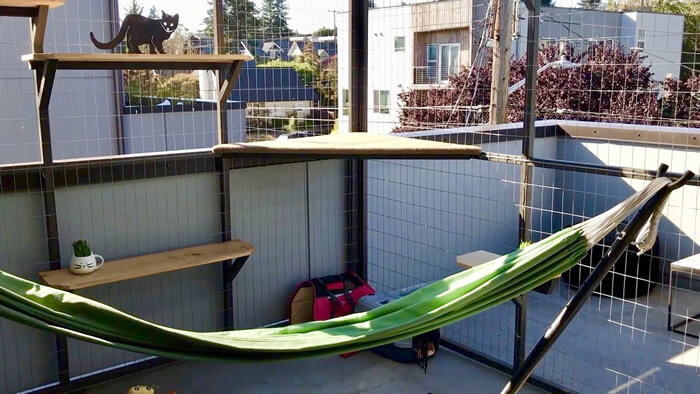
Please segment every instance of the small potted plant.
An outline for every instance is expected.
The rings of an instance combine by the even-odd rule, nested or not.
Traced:
[[[102,266],[104,262],[103,256],[93,254],[89,245],[86,240],[78,240],[73,242],[72,246],[73,256],[71,260],[70,270],[74,273],[83,275],[88,274],[96,270]],[[97,264],[97,259],[99,259],[101,263]]]

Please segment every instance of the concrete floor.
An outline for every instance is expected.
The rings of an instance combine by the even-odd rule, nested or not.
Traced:
[[[537,376],[579,393],[697,393],[700,386],[700,347],[697,339],[667,331],[668,287],[657,286],[649,295],[630,300],[623,300],[593,295],[535,371]],[[512,360],[514,321],[513,307],[509,302],[444,328],[442,336],[472,349],[504,361]],[[574,292],[562,284],[558,292],[548,295],[531,292],[528,296],[526,347],[529,352]],[[674,312],[679,314],[700,312],[700,295],[696,292],[677,290]],[[697,323],[689,327],[689,333],[699,328]]]
[[[446,349],[441,349],[430,363],[426,374],[416,364],[399,364],[366,351],[345,359],[337,357],[265,364],[226,364],[195,362],[183,362],[94,386],[86,391],[90,394],[125,394],[131,386],[142,384],[154,386],[156,394],[213,393],[399,393],[403,394],[448,393],[499,393],[509,376],[463,357]],[[525,387],[520,393],[542,393],[533,387]]]

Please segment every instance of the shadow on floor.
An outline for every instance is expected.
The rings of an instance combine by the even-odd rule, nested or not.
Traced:
[[[345,359],[337,357],[265,364],[231,364],[196,362],[183,362],[91,387],[87,394],[124,394],[132,386],[141,384],[154,386],[156,394],[215,393],[397,393],[405,394],[418,393],[490,393],[499,392],[509,377],[496,371],[442,348],[437,356],[432,360],[426,373],[416,365],[398,364],[366,351]],[[541,393],[536,389],[526,387],[520,393]]]

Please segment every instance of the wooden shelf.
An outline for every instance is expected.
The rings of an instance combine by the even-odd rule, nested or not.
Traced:
[[[483,250],[478,250],[466,254],[460,255],[456,258],[458,267],[465,270],[478,266],[491,261],[502,256]]]
[[[395,136],[370,134],[366,133],[343,133],[323,136],[249,143],[226,144],[218,145],[213,148],[213,153],[234,157],[253,157],[258,156],[300,158],[349,158],[368,159],[372,158],[403,159],[467,159],[481,154],[481,148],[477,146],[448,143]]]
[[[30,63],[30,67],[34,69],[48,62],[55,62],[56,69],[68,70],[103,69],[161,69],[222,70],[229,67],[233,64],[242,63],[252,60],[252,56],[235,54],[217,55],[209,55],[193,54],[183,55],[161,54],[134,54],[100,53],[91,54],[79,53],[34,53],[21,56],[22,60]]]
[[[102,267],[93,273],[85,275],[73,274],[69,268],[40,272],[39,275],[44,282],[53,287],[70,291],[164,273],[250,256],[255,250],[254,246],[247,242],[239,240],[226,241],[228,242],[210,244],[127,258],[104,263]]]
[[[49,8],[53,8],[65,5],[65,0],[0,0],[0,7],[30,8],[34,8],[42,6],[48,6]]]

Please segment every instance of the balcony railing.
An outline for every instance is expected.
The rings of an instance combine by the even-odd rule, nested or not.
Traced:
[[[414,84],[419,85],[438,84],[439,82],[438,76],[439,74],[437,66],[415,66],[414,69]]]

